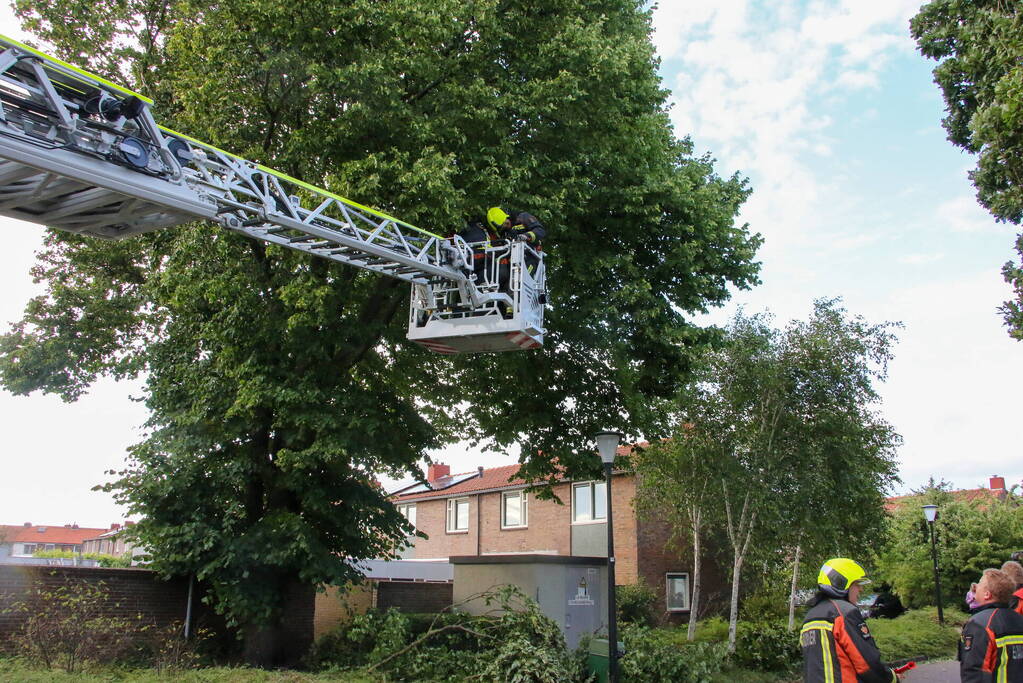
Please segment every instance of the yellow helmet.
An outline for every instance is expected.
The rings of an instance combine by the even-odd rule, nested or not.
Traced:
[[[818,587],[827,595],[837,598],[846,598],[850,587],[855,583],[864,584],[872,583],[866,577],[865,572],[859,564],[847,558],[835,558],[829,560],[822,566],[818,575]]]
[[[487,220],[491,227],[495,229],[501,228],[504,222],[510,217],[509,214],[499,207],[491,207],[487,213]]]

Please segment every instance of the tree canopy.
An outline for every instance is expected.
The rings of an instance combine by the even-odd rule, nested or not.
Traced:
[[[1023,543],[1023,506],[1017,492],[1011,491],[1002,499],[992,495],[973,499],[955,492],[947,482],[932,481],[927,486],[900,500],[889,521],[890,530],[887,541],[877,554],[881,578],[892,587],[906,605],[914,608],[933,604],[935,599],[929,528],[920,508],[925,504],[939,505],[938,518],[934,523],[943,602],[963,608],[965,594],[987,568],[1000,568]]]
[[[943,121],[949,140],[958,147],[977,155],[977,166],[970,174],[980,203],[999,220],[1017,225],[1023,220],[1023,8],[1020,3],[1003,0],[933,0],[923,6],[911,22],[911,30],[922,54],[940,62],[934,70],[935,81],[942,89],[948,114]],[[1003,277],[1014,287],[1015,300],[1007,302],[1000,308],[1011,336],[1023,341],[1023,264],[1010,261],[1003,266]],[[1023,262],[1023,236],[1017,235],[1016,250]]]
[[[678,537],[697,534],[712,525],[722,530],[732,550],[731,640],[738,613],[739,581],[742,567],[748,559],[775,566],[801,555],[819,566],[821,555],[851,549],[877,538],[884,528],[884,493],[896,480],[894,451],[901,439],[877,413],[877,382],[884,379],[894,343],[893,323],[869,324],[862,317],[851,315],[835,300],[817,300],[808,320],[793,320],[781,330],[774,327],[770,315],[738,313],[729,324],[722,347],[708,351],[679,396],[673,410],[676,427],[672,440],[654,445],[637,459],[642,509],[650,507],[669,513]]]
[[[340,583],[355,575],[349,560],[384,554],[407,530],[372,477],[409,474],[428,448],[463,438],[503,447],[521,444],[527,474],[540,479],[554,474],[554,458],[574,472],[593,459],[589,434],[611,425],[637,435],[658,429],[657,403],[686,379],[692,353],[716,337],[690,317],[728,299],[728,288],[756,284],[758,238],[734,220],[750,189],[740,176],[718,177],[710,157],[693,157],[691,142],[673,135],[650,38],[650,12],[635,0],[485,0],[294,2],[259,0],[133,2],[100,5],[61,0],[39,3],[18,0],[17,9],[29,31],[54,45],[59,56],[153,95],[163,124],[437,232],[452,233],[469,216],[497,203],[527,209],[548,225],[550,305],[545,349],[539,352],[448,358],[430,355],[403,339],[408,287],[397,281],[319,261],[197,223],[114,244],[50,233],[33,272],[47,292],[29,302],[23,319],[0,342],[0,380],[16,394],[44,390],[74,401],[99,375],[144,376],[150,430],[111,489],[142,521],[136,526],[160,571],[196,574],[213,585],[213,602],[240,624],[272,622],[282,582],[298,575],[305,583]]]

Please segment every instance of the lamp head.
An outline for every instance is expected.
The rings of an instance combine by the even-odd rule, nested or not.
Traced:
[[[938,506],[932,504],[922,506],[925,518],[927,522],[932,523],[936,520],[938,508]]]
[[[613,464],[622,435],[621,433],[608,431],[604,431],[595,435],[599,452],[601,459],[604,464]]]

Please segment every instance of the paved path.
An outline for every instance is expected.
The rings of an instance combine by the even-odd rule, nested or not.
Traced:
[[[922,662],[912,671],[907,673],[904,679],[904,683],[960,683],[958,661],[940,661]]]

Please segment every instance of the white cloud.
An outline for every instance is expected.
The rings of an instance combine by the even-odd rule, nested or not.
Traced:
[[[992,231],[1000,233],[1005,231],[984,208],[979,205],[974,197],[968,196],[960,196],[941,203],[935,210],[935,219],[938,225],[944,225],[953,232],[968,233]]]
[[[944,254],[938,253],[913,253],[904,255],[898,258],[899,263],[907,265],[924,265],[936,262],[944,258]]]

